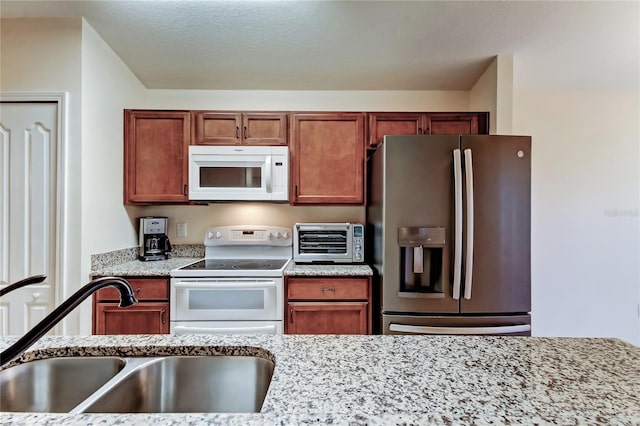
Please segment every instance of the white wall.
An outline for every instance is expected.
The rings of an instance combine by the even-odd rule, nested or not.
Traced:
[[[138,103],[146,90],[137,78],[87,22],[83,21],[82,26],[82,168],[82,208],[81,273],[85,280],[89,280],[90,266],[89,260],[92,254],[109,251],[119,248],[135,246],[137,240],[136,228],[128,214],[136,215],[137,208],[129,208],[129,213],[123,204],[123,110],[125,106]],[[90,304],[86,303],[81,308],[81,316],[87,320],[80,321],[79,333],[90,334]]]
[[[64,273],[61,277],[64,285],[57,291],[64,299],[85,281],[81,271],[84,259],[81,254],[81,183],[82,179],[81,158],[82,153],[81,114],[82,109],[81,96],[81,38],[82,24],[80,19],[3,19],[0,23],[0,90],[4,93],[53,93],[68,92],[67,139],[59,142],[66,144],[65,173],[65,181],[66,203],[60,208],[64,215],[64,227],[67,232],[64,246],[65,256]]]
[[[513,105],[513,66],[514,64],[513,55],[502,54],[495,57],[494,61],[490,64],[471,89],[469,93],[469,109],[472,111],[490,111],[490,134],[494,134],[509,135],[514,134],[512,127]]]
[[[592,336],[617,337],[639,345],[640,341],[638,310],[640,282],[640,182],[639,125],[640,109],[637,92],[564,91],[516,90],[514,96],[514,130],[518,133],[532,135],[532,298],[533,334],[539,336]]]
[[[242,110],[324,111],[459,111],[467,111],[469,107],[469,92],[465,91],[278,91],[256,90],[234,91],[212,90],[148,90],[144,105],[135,105],[136,108],[205,109]]]
[[[491,134],[496,134],[496,122],[498,74],[497,75],[498,65],[498,58],[496,57],[476,82],[469,93],[469,106],[471,111],[489,111],[489,129]]]
[[[127,211],[123,205],[123,110],[126,105],[136,104],[143,96],[146,90],[137,78],[95,31],[90,25],[83,21],[82,36],[82,96],[83,100],[82,119],[83,125],[82,132],[83,138],[82,173],[83,178],[82,207],[84,218],[82,226],[83,236],[83,258],[88,258],[92,254],[128,246],[137,240],[137,235],[133,229]],[[110,229],[114,232],[102,233],[99,229]]]

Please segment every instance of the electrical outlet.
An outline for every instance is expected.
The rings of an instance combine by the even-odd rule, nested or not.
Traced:
[[[179,222],[177,223],[176,224],[176,233],[177,237],[183,237],[181,238],[187,237],[187,226],[186,222]]]

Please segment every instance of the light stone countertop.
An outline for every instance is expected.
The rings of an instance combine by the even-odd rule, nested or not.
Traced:
[[[170,271],[201,259],[202,258],[184,257],[175,257],[167,260],[159,261],[145,261],[134,260],[92,270],[90,275],[113,276],[169,276]],[[296,264],[292,261],[285,267],[284,276],[368,276],[373,274],[372,270],[368,265],[362,264],[331,265],[305,264]]]
[[[91,275],[112,276],[169,276],[170,270],[187,265],[201,259],[202,258],[179,257],[164,260],[156,261],[145,261],[135,260],[97,269],[91,271]]]
[[[275,371],[260,414],[60,414],[2,413],[2,424],[35,424],[66,425],[75,424],[172,424],[266,425],[275,424],[480,424],[640,424],[640,348],[616,339],[505,337],[451,336],[303,336],[148,335],[128,336],[45,337],[24,355],[22,361],[41,357],[83,355],[150,356],[178,354],[188,355],[249,354],[272,358],[275,362]],[[0,347],[7,347],[12,338],[0,339]]]

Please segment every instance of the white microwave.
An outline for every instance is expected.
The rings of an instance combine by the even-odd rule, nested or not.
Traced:
[[[288,201],[289,162],[288,146],[204,146],[189,146],[189,200],[222,201],[241,200]]]

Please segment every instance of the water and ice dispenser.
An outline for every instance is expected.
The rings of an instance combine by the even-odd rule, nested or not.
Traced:
[[[443,257],[445,246],[445,227],[435,226],[431,227],[398,227],[398,242],[400,249],[400,292],[408,296],[412,293],[437,297],[443,297]]]

